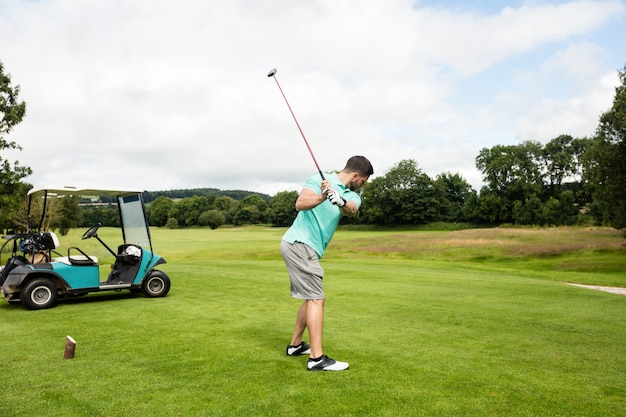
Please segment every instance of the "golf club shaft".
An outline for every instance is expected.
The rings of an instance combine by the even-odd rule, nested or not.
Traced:
[[[276,71],[274,68],[268,75],[269,77],[273,77],[281,93],[296,124],[311,156],[320,175],[323,181],[325,178],[319,165],[309,144],[299,123],[285,95],[277,79],[276,75]]]

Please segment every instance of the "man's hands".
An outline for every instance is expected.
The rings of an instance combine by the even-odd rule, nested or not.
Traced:
[[[341,196],[334,190],[329,190],[327,196],[328,200],[333,204],[339,207],[343,207],[346,203],[346,200]]]
[[[322,193],[324,196],[324,198],[327,198],[328,194],[331,190],[329,182],[325,179],[324,179],[321,184],[321,187]]]
[[[346,200],[334,190],[330,188],[330,185],[327,180],[322,180],[322,194],[333,204],[339,207],[343,207],[346,203]]]
[[[355,203],[347,204],[347,201],[337,192],[331,188],[330,184],[327,180],[323,180],[321,184],[321,193],[317,192],[310,188],[303,188],[299,194],[295,204],[296,211],[303,211],[310,210],[327,200],[341,209],[343,215],[354,216],[358,210]]]

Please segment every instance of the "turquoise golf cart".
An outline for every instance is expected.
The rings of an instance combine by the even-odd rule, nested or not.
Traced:
[[[60,297],[79,296],[94,292],[128,290],[132,292],[142,292],[148,297],[163,297],[170,291],[170,279],[165,272],[155,269],[157,265],[165,263],[164,259],[153,252],[141,191],[125,190],[79,189],[75,187],[35,188],[28,193],[27,229],[26,233],[2,236],[6,241],[2,248],[12,245],[11,256],[0,272],[0,284],[5,300],[12,304],[22,304],[26,309],[34,310],[54,307]],[[68,196],[77,196],[91,204],[102,204],[102,199],[117,205],[123,242],[114,252],[97,234],[102,224],[98,222],[83,233],[82,240],[95,238],[111,253],[115,260],[105,281],[100,280],[100,264],[97,257],[76,246],[69,247],[66,254],[59,253],[59,240],[55,233],[45,230],[44,226],[51,199],[64,198]],[[31,212],[41,211],[37,225],[31,225]]]

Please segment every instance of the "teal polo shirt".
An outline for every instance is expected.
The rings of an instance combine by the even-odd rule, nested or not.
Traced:
[[[296,218],[291,226],[281,239],[289,243],[300,242],[312,247],[321,259],[326,249],[331,240],[342,216],[340,209],[329,201],[326,200],[310,210],[299,211]],[[326,178],[332,188],[336,191],[347,201],[355,201],[359,209],[361,204],[361,198],[359,194],[350,190],[341,183],[336,173],[326,174]],[[317,193],[321,193],[321,176],[317,174],[311,177],[305,182],[304,187],[312,190]]]

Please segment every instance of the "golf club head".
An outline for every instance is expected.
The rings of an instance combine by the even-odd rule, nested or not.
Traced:
[[[272,77],[277,74],[277,69],[275,68],[274,68],[270,70],[267,75],[268,77]]]

